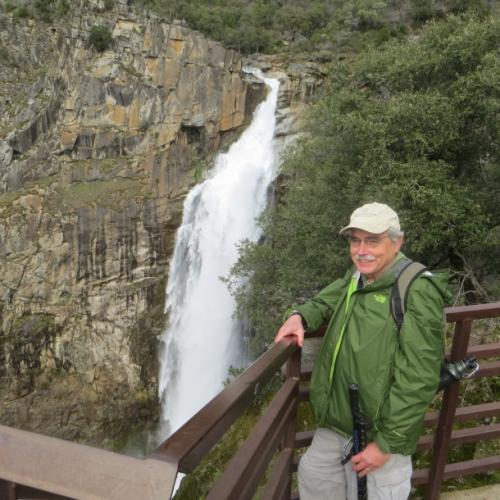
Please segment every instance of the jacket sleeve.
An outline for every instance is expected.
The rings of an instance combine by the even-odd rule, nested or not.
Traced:
[[[395,355],[393,379],[388,395],[381,408],[373,439],[384,452],[407,454],[414,453],[416,442],[408,442],[408,435],[415,436],[420,434],[425,413],[436,392],[443,355],[443,297],[438,287],[434,286],[432,278],[422,277],[415,281],[410,291],[403,323],[399,336],[399,346]]]
[[[348,272],[344,278],[338,279],[319,292],[315,297],[305,304],[294,306],[286,311],[285,317],[288,317],[294,310],[299,312],[305,320],[308,331],[314,331],[329,321],[336,307],[346,290],[352,273]]]

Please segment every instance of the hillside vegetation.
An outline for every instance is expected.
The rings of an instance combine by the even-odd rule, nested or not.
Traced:
[[[450,267],[459,299],[468,303],[499,298],[498,276],[500,265],[500,177],[499,152],[500,61],[498,50],[500,39],[500,20],[499,16],[451,15],[445,19],[431,22],[413,39],[395,40],[360,53],[350,64],[338,63],[332,70],[330,92],[311,110],[307,134],[285,158],[283,174],[286,186],[276,204],[260,219],[267,241],[261,245],[244,243],[233,277],[246,279],[245,284],[235,288],[241,315],[249,318],[254,331],[253,346],[258,352],[267,343],[281,320],[281,314],[291,302],[312,296],[348,266],[345,241],[337,235],[353,209],[365,202],[376,200],[388,203],[399,212],[406,235],[405,251],[413,258],[420,259],[432,267]]]
[[[484,0],[445,0],[441,1],[427,0],[133,0],[136,5],[146,7],[170,19],[185,20],[190,27],[201,31],[211,38],[223,42],[225,46],[247,53],[260,52],[273,53],[278,51],[300,56],[306,54],[317,59],[326,60],[337,57],[346,49],[358,49],[368,42],[378,44],[395,36],[404,35],[410,27],[451,12],[460,12],[471,8],[483,14],[490,9],[491,2]]]

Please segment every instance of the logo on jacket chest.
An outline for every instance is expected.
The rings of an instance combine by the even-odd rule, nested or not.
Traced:
[[[374,300],[381,304],[385,304],[387,302],[388,298],[386,295],[380,294],[373,294],[373,296]]]

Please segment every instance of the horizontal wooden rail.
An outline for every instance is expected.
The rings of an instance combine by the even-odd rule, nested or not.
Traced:
[[[295,444],[295,448],[302,448],[310,445],[311,444],[314,433],[314,431],[301,431],[303,432],[298,432],[296,433]]]
[[[473,374],[471,378],[475,378],[488,377],[500,375],[500,361],[496,361],[492,362],[481,362],[479,369],[476,373]]]
[[[0,478],[15,483],[38,490],[50,492],[65,497],[80,499],[105,500],[136,500],[141,497],[153,500],[163,500],[170,497],[175,481],[176,467],[169,463],[151,459],[146,460],[130,457],[116,453],[0,425]]]
[[[467,350],[467,354],[473,356],[478,359],[482,359],[496,356],[500,356],[500,343],[488,344],[473,346]],[[495,362],[485,363],[484,362],[480,364],[480,369],[472,377],[477,378],[488,376],[500,375],[500,362],[496,361]],[[312,373],[312,365],[306,365],[301,369],[300,380],[305,382],[310,380]]]
[[[492,439],[500,437],[500,424],[494,424],[492,425],[482,425],[474,427],[452,431],[449,442],[450,446]],[[424,435],[419,440],[417,450],[431,449],[434,442],[434,435]]]
[[[490,403],[486,403],[479,405],[474,405],[457,408],[454,419],[455,422],[461,421],[474,420],[496,416],[500,416],[500,402],[494,402]],[[439,415],[439,411],[434,411],[426,414],[424,421],[424,425],[428,427],[436,425],[438,421]]]
[[[451,445],[455,445],[500,437],[500,424],[495,424],[493,425],[485,425],[469,428],[453,431],[449,443]],[[303,448],[308,446],[311,444],[314,433],[314,431],[305,431],[296,433],[295,448]],[[434,439],[434,435],[424,435],[419,440],[417,449],[420,450],[431,449]]]
[[[461,321],[468,319],[471,320],[486,319],[500,316],[500,301],[492,303],[473,305],[450,307],[445,309],[446,321],[451,323]]]
[[[291,339],[283,339],[260,357],[244,372],[196,414],[184,425],[156,449],[151,456],[179,464],[179,472],[190,472],[196,467],[203,457],[224,434],[231,425],[245,410],[259,391],[281,367],[288,358],[296,351],[297,347]]]
[[[445,308],[445,317],[447,322],[452,323],[466,319],[474,319],[472,320],[494,318],[500,316],[500,301],[488,303],[472,305],[458,306],[454,306]],[[306,338],[320,337],[326,332],[326,326],[321,326],[318,330],[311,332],[306,332]]]
[[[482,359],[490,357],[495,357],[500,356],[500,343],[489,343],[491,344],[472,345],[468,347],[467,353],[473,356],[478,359]]]
[[[482,472],[486,472],[494,470],[500,470],[500,455],[496,456],[488,457],[450,464],[446,464],[443,475],[443,480],[446,480],[463,476]],[[412,476],[412,483],[415,485],[423,484],[427,483],[429,472],[429,468],[415,470]]]
[[[496,470],[500,470],[500,455],[495,456],[485,457],[477,459],[449,464],[445,468],[443,479],[444,480],[461,477],[467,475]]]

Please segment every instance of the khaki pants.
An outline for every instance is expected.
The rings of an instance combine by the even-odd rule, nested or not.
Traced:
[[[357,500],[357,484],[356,475],[352,468],[352,463],[348,462],[345,466],[340,463],[344,456],[344,448],[348,440],[338,434],[327,429],[319,428],[315,432],[312,444],[300,460],[298,474],[300,500]],[[379,469],[367,475],[368,495],[368,500],[406,500],[409,496],[411,487],[410,482],[412,471],[411,457],[397,454],[392,454],[389,460]]]

